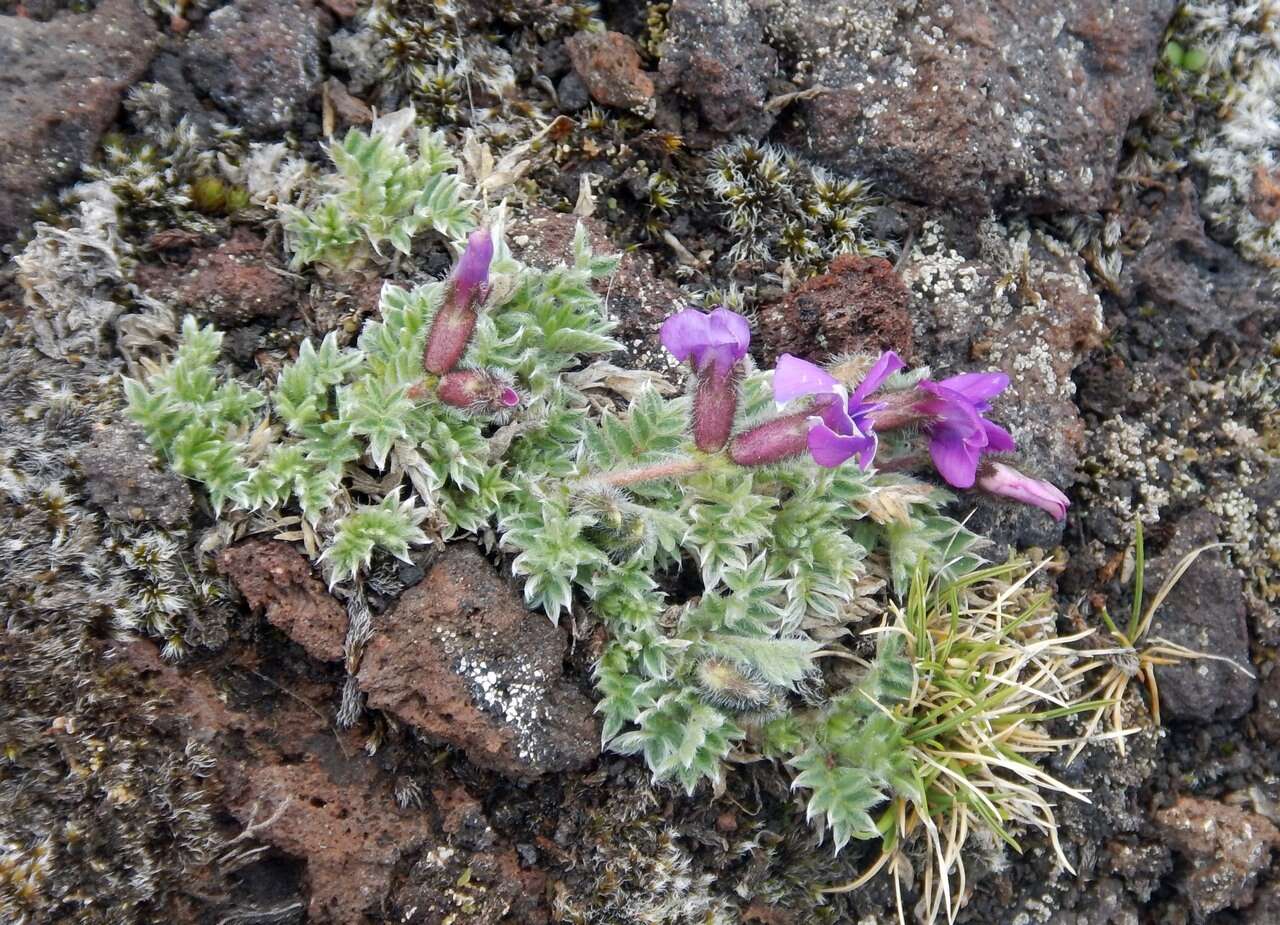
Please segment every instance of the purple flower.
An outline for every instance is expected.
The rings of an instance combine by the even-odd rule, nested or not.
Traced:
[[[489,269],[494,250],[492,235],[488,229],[479,229],[470,235],[466,246],[448,282],[444,300],[433,321],[424,353],[424,367],[428,373],[443,375],[453,369],[462,358],[471,339],[477,319],[475,304],[483,299],[487,289]]]
[[[1007,465],[984,461],[977,474],[977,486],[984,491],[1038,507],[1047,512],[1058,522],[1064,519],[1070,502],[1063,492],[1046,481],[1030,477]]]
[[[881,405],[866,400],[888,377],[906,365],[894,351],[885,351],[850,395],[844,386],[832,376],[808,361],[786,354],[779,358],[773,378],[774,398],[781,405],[803,395],[818,396],[813,415],[808,418],[807,446],[812,457],[820,466],[837,467],[853,456],[864,470],[869,467],[875,455],[878,443],[871,416]]]
[[[1001,372],[960,374],[937,382],[925,380],[918,387],[930,395],[913,406],[917,412],[928,417],[924,427],[930,439],[929,451],[937,470],[948,483],[957,488],[973,487],[980,456],[989,452],[1010,452],[1016,447],[1014,441],[1007,431],[982,417],[990,406],[989,399],[1003,391],[1009,384],[1009,376]]]
[[[697,381],[693,402],[692,427],[695,445],[702,452],[716,452],[726,444],[731,433],[738,402],[738,381],[741,371],[741,361],[746,354],[750,343],[750,326],[744,317],[721,306],[706,314],[692,308],[683,310],[668,318],[661,327],[660,338],[665,347],[679,361],[692,361]]]
[[[453,272],[452,280],[455,296],[459,301],[470,304],[477,289],[488,284],[490,264],[495,250],[490,229],[482,228],[471,233],[466,246]]]
[[[707,314],[692,308],[685,309],[669,317],[661,326],[660,339],[668,351],[680,362],[692,359],[694,369],[700,372],[709,366],[714,367],[721,376],[727,375],[732,366],[746,355],[750,342],[750,327],[746,318],[726,308],[718,307]]]

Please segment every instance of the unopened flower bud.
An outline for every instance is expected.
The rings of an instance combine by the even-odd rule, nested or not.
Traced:
[[[473,333],[477,320],[476,306],[483,298],[487,287],[489,266],[493,255],[492,237],[487,228],[474,231],[447,284],[445,298],[433,321],[424,353],[423,363],[427,372],[442,375],[453,369],[464,355]]]
[[[990,493],[1034,506],[1046,511],[1057,521],[1064,520],[1070,503],[1063,492],[1048,482],[1030,477],[1005,464],[983,460],[978,469],[976,483],[977,487]]]
[[[728,450],[730,459],[738,465],[747,466],[761,466],[779,462],[806,452],[808,448],[808,434],[810,427],[811,409],[775,418],[739,434],[730,442]]]
[[[517,391],[495,374],[481,370],[457,370],[444,375],[437,386],[436,394],[442,403],[473,413],[491,415],[505,413],[519,404],[520,398]]]

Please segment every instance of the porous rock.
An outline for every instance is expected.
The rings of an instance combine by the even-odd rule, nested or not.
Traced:
[[[777,54],[765,41],[763,21],[748,0],[674,0],[667,14],[667,35],[661,50],[659,91],[692,102],[697,124],[684,127],[697,135],[699,130],[717,135],[742,134],[761,139],[773,125],[774,115],[765,109],[770,82],[777,70]]]
[[[760,308],[758,349],[765,364],[770,366],[782,352],[800,355],[819,363],[842,354],[865,352],[876,353],[893,348],[906,360],[913,354],[912,320],[908,311],[910,293],[888,260],[847,255],[835,258],[825,273],[805,281],[779,301]]]
[[[117,422],[111,426],[97,425],[93,440],[78,456],[90,499],[103,508],[111,519],[128,522],[152,521],[166,527],[174,528],[188,525],[194,502],[187,482],[168,468],[157,465],[155,456],[138,427],[128,422]]]
[[[474,546],[454,545],[430,568],[422,582],[405,592],[387,614],[366,651],[356,680],[372,708],[387,710],[427,735],[461,749],[473,763],[520,780],[583,767],[599,754],[599,735],[589,698],[561,677],[566,635],[542,614],[527,611],[514,590]]]
[[[1165,639],[1196,651],[1229,660],[1230,664],[1214,659],[1189,660],[1156,669],[1162,712],[1168,719],[1196,723],[1238,719],[1250,711],[1259,682],[1251,675],[1246,607],[1242,579],[1216,549],[1201,553],[1171,590],[1155,614],[1148,636]],[[1161,556],[1149,563],[1145,585],[1147,601],[1151,599],[1185,554],[1218,538],[1218,520],[1209,513],[1199,510],[1179,520],[1173,527],[1174,538]]]
[[[322,81],[321,52],[332,26],[330,15],[307,0],[238,0],[211,13],[187,46],[184,65],[191,82],[254,137],[266,137],[298,127]]]
[[[1251,904],[1258,875],[1269,865],[1272,850],[1280,841],[1280,831],[1264,817],[1218,801],[1181,796],[1174,805],[1155,813],[1154,823],[1159,833],[1183,859],[1186,865],[1177,878],[1176,887],[1187,899],[1198,921],[1220,910],[1243,908]]]
[[[1033,211],[1084,211],[1098,208],[1109,197],[1126,126],[1154,100],[1153,64],[1176,0],[1028,0],[1008,4],[991,0],[764,0],[769,42],[793,65],[796,77],[826,90],[798,104],[798,117],[788,131],[792,142],[842,170],[877,179],[894,195],[980,214],[1005,207]]]
[[[653,80],[642,70],[640,57],[633,40],[617,32],[579,32],[565,41],[574,68],[594,100],[603,105],[621,108],[631,108],[644,105],[655,95]]]
[[[1052,240],[1019,224],[987,220],[974,231],[928,222],[899,269],[910,291],[918,362],[932,366],[935,378],[984,369],[1001,370],[1010,376],[1011,386],[996,399],[989,417],[1011,431],[1018,450],[1008,461],[1027,474],[1049,481],[1065,491],[1071,484],[1084,447],[1084,423],[1074,401],[1073,371],[1102,340],[1102,311],[1081,259]],[[1038,508],[968,492],[960,499],[965,511],[977,509],[970,527],[1004,545],[1053,547],[1059,542],[1063,528]]]
[[[343,657],[347,618],[345,610],[314,575],[306,558],[289,544],[278,540],[252,539],[226,549],[218,556],[218,568],[229,578],[253,609],[264,612],[267,619],[301,646],[313,657],[322,661],[337,661]]]
[[[29,220],[38,198],[74,177],[81,165],[93,155],[102,134],[116,118],[123,92],[144,73],[155,51],[157,30],[135,0],[103,0],[92,13],[80,15],[62,14],[45,23],[15,15],[0,16],[0,246],[13,239]]]
[[[243,828],[251,828],[252,840],[303,862],[303,889],[296,895],[308,921],[320,925],[348,925],[387,920],[385,914],[394,892],[419,881],[403,877],[406,866],[430,858],[449,866],[455,887],[470,863],[486,873],[496,867],[514,877],[517,858],[512,848],[496,844],[491,852],[472,853],[450,847],[429,810],[399,806],[391,774],[363,749],[364,735],[357,730],[336,730],[325,716],[333,691],[327,683],[294,682],[285,694],[272,687],[250,693],[251,709],[236,706],[246,692],[221,687],[204,671],[184,672],[161,661],[152,645],[136,640],[123,653],[136,672],[173,705],[159,722],[164,728],[207,746],[218,758],[214,769],[226,808]],[[528,922],[537,923],[541,893],[523,893],[523,886],[540,875],[521,870],[519,879],[484,896],[472,890],[439,893],[434,909],[445,908],[446,914],[413,918],[408,905],[393,920],[418,923],[496,923],[509,909],[530,909]],[[291,903],[281,901],[277,884],[274,909],[288,909]],[[249,918],[241,908],[233,918]]]
[[[284,316],[292,310],[296,301],[290,281],[279,271],[281,267],[266,254],[263,240],[246,229],[237,229],[230,239],[214,247],[194,249],[184,269],[168,275],[167,288],[173,298],[183,309],[208,318],[223,327],[243,324],[255,318]]]

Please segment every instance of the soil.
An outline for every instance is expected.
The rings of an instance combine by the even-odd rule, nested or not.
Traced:
[[[567,0],[463,0],[442,34],[422,25],[414,41],[473,42],[476,78],[456,100],[372,78],[353,63],[367,2],[0,0],[0,249],[17,258],[43,219],[65,233],[82,202],[66,194],[113,134],[138,137],[145,117],[129,90],[162,84],[178,117],[280,144],[319,166],[325,137],[409,101],[456,141],[472,128],[495,150],[540,135],[508,238],[521,260],[547,266],[567,256],[579,211],[598,250],[623,254],[617,281],[602,285],[630,366],[671,372],[655,340],[658,322],[697,293],[739,298],[757,320],[760,364],[786,351],[820,359],[888,347],[948,375],[978,364],[1006,368],[1015,384],[994,413],[1018,439],[1027,469],[1067,489],[1073,508],[1064,528],[1021,506],[966,499],[953,510],[995,546],[1057,555],[1064,629],[1130,605],[1135,517],[1145,522],[1148,597],[1189,551],[1213,543],[1168,595],[1152,634],[1213,657],[1157,670],[1163,727],[1139,695],[1124,705],[1135,733],[1124,755],[1104,741],[1051,770],[1092,797],[1060,808],[1067,873],[1041,838],[975,849],[961,923],[1269,925],[1280,920],[1280,594],[1272,536],[1280,529],[1280,313],[1275,272],[1247,261],[1201,211],[1204,179],[1192,166],[1136,186],[1122,177],[1164,100],[1154,75],[1174,0],[985,3],[698,0],[600,6],[600,29],[583,30]],[[866,845],[834,855],[815,840],[782,771],[761,761],[733,769],[723,793],[685,793],[650,781],[640,761],[601,751],[590,669],[604,641],[588,622],[557,627],[523,607],[502,554],[464,543],[405,562],[374,560],[367,600],[336,597],[291,538],[222,535],[207,501],[153,460],[119,407],[131,311],[150,299],[227,328],[227,357],[245,374],[269,378],[303,338],[335,331],[348,343],[375,308],[382,278],[415,283],[445,270],[443,250],[370,273],[295,274],[263,208],[227,213],[151,212],[118,232],[124,262],[89,260],[80,310],[91,330],[74,350],[49,350],[52,286],[0,272],[1,534],[13,538],[0,598],[9,610],[0,650],[0,807],[0,906],[19,923],[584,923],[888,923],[896,920],[893,879],[879,875],[855,893],[820,895],[819,886],[854,879],[875,857]],[[785,144],[814,169],[873,180],[877,200],[865,233],[883,253],[824,253],[812,267],[770,256],[729,257],[737,235],[703,185],[710,150],[732,142]],[[141,585],[105,548],[153,543],[193,576],[200,643],[175,656],[165,632],[115,626],[107,614]],[[1111,275],[1061,228],[1109,218],[1125,229],[1123,269]],[[398,0],[377,5],[421,26],[441,4]],[[1254,213],[1274,213],[1274,182],[1257,180]],[[215,570],[198,571],[203,549],[222,549]],[[61,497],[56,518],[30,498]]]

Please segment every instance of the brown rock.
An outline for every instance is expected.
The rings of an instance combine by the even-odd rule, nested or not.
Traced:
[[[845,255],[836,258],[824,274],[807,280],[779,302],[764,306],[759,313],[759,349],[764,363],[771,365],[779,354],[790,353],[819,362],[841,354],[895,350],[907,360],[913,352],[912,322],[908,310],[910,293],[887,260]]]
[[[543,873],[521,868],[515,850],[489,833],[483,848],[473,849],[460,834],[442,832],[439,816],[457,821],[468,809],[474,817],[478,806],[452,778],[432,791],[443,795],[441,806],[402,810],[397,804],[392,775],[363,749],[364,736],[356,730],[336,730],[326,718],[333,692],[325,683],[295,685],[266,708],[251,712],[230,707],[234,693],[216,685],[206,671],[184,672],[162,661],[151,644],[137,640],[119,651],[137,673],[174,706],[158,722],[177,725],[180,735],[206,744],[218,758],[214,771],[227,809],[253,838],[238,846],[244,851],[261,842],[305,863],[306,921],[320,925],[361,925],[389,921],[431,925],[489,925],[500,922],[542,925],[547,921]]]
[[[329,14],[307,0],[237,0],[212,12],[184,49],[184,68],[191,82],[255,137],[269,137],[299,126],[322,80],[321,55],[333,23]]]
[[[1200,555],[1174,586],[1154,616],[1149,637],[1165,639],[1201,652],[1229,659],[1231,664],[1216,660],[1193,660],[1155,668],[1162,711],[1169,719],[1194,723],[1239,719],[1250,711],[1259,682],[1245,670],[1251,670],[1246,602],[1241,574],[1224,560],[1219,550],[1209,550]],[[1147,563],[1146,596],[1149,601],[1183,557],[1193,550],[1216,540],[1219,534],[1219,521],[1206,511],[1195,511],[1173,524],[1174,538],[1162,555]]]
[[[185,734],[213,749],[219,760],[216,767],[227,807],[243,827],[254,826],[254,838],[306,862],[307,921],[339,925],[367,922],[366,910],[379,908],[386,899],[397,862],[432,840],[432,832],[419,811],[398,809],[389,778],[363,750],[359,732],[333,730],[311,699],[323,705],[332,693],[325,685],[289,691],[293,695],[280,697],[264,717],[230,708],[225,694],[202,672],[184,673],[162,662],[151,645],[141,641],[130,644],[123,654],[173,703],[172,716]]]
[[[730,134],[742,134],[761,139],[773,125],[774,115],[765,108],[770,82],[778,68],[778,53],[765,42],[765,16],[757,15],[756,4],[745,0],[676,0],[667,12],[667,35],[661,53],[660,75],[663,94],[677,96],[693,103],[693,107],[670,106],[672,110],[691,107],[696,116],[695,142],[714,144]],[[687,132],[689,127],[678,123],[669,127]]]
[[[546,773],[581,768],[599,755],[599,735],[589,699],[561,677],[566,642],[564,632],[550,623],[544,615],[527,611],[516,594],[474,546],[455,545],[393,606],[367,647],[357,679],[372,708],[387,710],[428,735],[461,749],[473,763],[515,778],[533,778]]]
[[[253,609],[264,612],[268,621],[292,638],[314,658],[323,661],[336,661],[343,658],[347,619],[346,611],[327,591],[323,583],[313,575],[307,559],[286,542],[253,538],[225,550],[218,557],[219,570],[229,577]]]
[[[791,141],[839,169],[878,179],[893,195],[981,215],[996,207],[1033,211],[1087,211],[1099,208],[1111,194],[1120,147],[1129,122],[1149,106],[1154,97],[1153,67],[1175,0],[1025,0],[1013,4],[983,0],[923,0],[908,7],[897,0],[765,0],[770,39],[810,82],[830,89],[799,105]]]
[[[91,157],[103,132],[114,122],[123,92],[144,73],[155,51],[156,28],[134,0],[103,0],[91,14],[61,15],[45,23],[17,16],[0,16],[0,246],[13,238],[30,218],[36,199],[74,177],[83,162]]]
[[[1269,865],[1272,848],[1280,842],[1280,832],[1266,818],[1217,801],[1182,796],[1173,806],[1156,813],[1154,821],[1159,832],[1184,859],[1189,866],[1175,886],[1186,896],[1198,920],[1224,909],[1242,909],[1252,902],[1257,876]]]
[[[617,32],[579,32],[565,41],[574,68],[585,84],[592,98],[601,104],[621,108],[631,108],[644,105],[654,96],[655,89],[652,79],[642,70],[640,56],[632,39]]]
[[[170,528],[186,526],[195,503],[187,482],[166,466],[157,465],[156,454],[148,445],[140,429],[130,422],[119,422],[109,427],[99,425],[91,444],[82,451],[78,458],[91,500],[103,508],[112,519],[126,522],[153,521]]]
[[[1250,320],[1268,318],[1275,308],[1267,273],[1242,259],[1233,248],[1218,243],[1207,236],[1193,179],[1185,178],[1150,214],[1152,231],[1149,243],[1126,264],[1122,277],[1122,299],[1131,304],[1149,303],[1155,310],[1137,325],[1133,336],[1157,350],[1195,348],[1212,335],[1223,335],[1245,343],[1256,340],[1256,330]]]
[[[207,317],[221,326],[237,326],[256,318],[285,316],[294,309],[296,298],[288,278],[278,272],[279,264],[266,255],[264,241],[245,228],[237,228],[230,239],[214,247],[193,249],[185,268],[149,267],[139,272],[138,280],[158,297],[176,302],[180,309]]]

